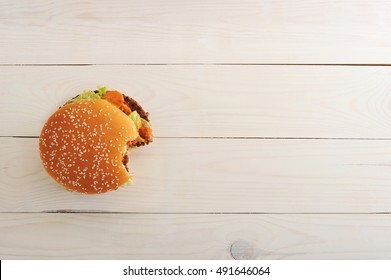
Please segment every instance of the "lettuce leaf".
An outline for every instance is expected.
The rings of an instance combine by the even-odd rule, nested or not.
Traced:
[[[105,87],[99,87],[98,85],[98,90],[96,91],[85,91],[77,96],[68,101],[66,104],[69,104],[80,101],[81,100],[85,100],[100,99],[106,94],[107,88]]]
[[[133,182],[131,178],[129,178],[127,182],[126,182],[122,185],[119,187],[125,187],[134,185],[133,184]]]
[[[135,123],[137,130],[139,130],[142,124],[141,118],[137,111],[132,111],[130,115],[129,116],[130,119]]]
[[[107,87],[102,87],[98,86],[97,89],[98,87],[98,93],[97,93],[101,98],[105,95],[107,91]]]

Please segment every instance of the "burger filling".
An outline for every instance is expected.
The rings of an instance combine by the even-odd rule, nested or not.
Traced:
[[[135,141],[128,143],[128,147],[138,147],[152,142],[153,138],[152,132],[152,128],[149,122],[148,113],[144,111],[140,105],[133,99],[117,91],[108,91],[106,87],[98,87],[98,90],[92,91],[85,91],[71,99],[66,104],[74,103],[81,100],[104,99],[111,103],[123,111],[135,124],[137,128],[139,133],[139,137]]]
[[[140,105],[133,99],[117,91],[110,91],[105,87],[98,87],[98,89],[94,91],[85,91],[68,101],[65,105],[83,100],[104,99],[117,107],[129,117],[134,123],[138,131],[139,135],[135,140],[127,143],[128,149],[131,148],[143,146],[152,142],[153,138],[152,132],[152,128],[149,122],[148,113],[144,111]],[[127,171],[129,172],[128,166],[127,166],[129,158],[126,152],[123,158],[122,162]],[[123,186],[133,184],[130,178],[129,181]]]

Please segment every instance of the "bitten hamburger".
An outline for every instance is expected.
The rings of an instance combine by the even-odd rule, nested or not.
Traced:
[[[89,194],[95,194],[108,192],[122,186],[131,184],[131,175],[127,167],[128,159],[127,153],[130,148],[143,146],[152,142],[153,137],[148,115],[135,100],[117,91],[110,91],[105,88],[99,88],[95,91],[86,91],[70,100],[56,111],[46,122],[41,132],[39,143],[40,154],[43,165],[49,175],[68,190]]]

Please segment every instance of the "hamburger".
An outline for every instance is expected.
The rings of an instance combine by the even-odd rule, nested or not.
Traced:
[[[68,101],[49,117],[42,129],[39,141],[40,156],[45,169],[52,178],[68,190],[88,194],[98,194],[118,189],[118,187],[132,184],[132,176],[128,168],[128,153],[129,149],[147,145],[153,141],[152,129],[147,112],[133,99],[117,91],[99,87],[94,91],[86,91],[76,96]]]

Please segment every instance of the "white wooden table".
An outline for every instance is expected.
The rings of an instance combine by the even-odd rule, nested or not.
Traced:
[[[196,0],[110,1],[0,0],[0,259],[323,259],[391,258],[391,85],[391,1],[318,1],[306,0],[256,1]],[[47,117],[69,98],[96,85],[104,85],[122,91],[138,100],[150,113],[156,136],[153,145],[132,152],[130,165],[135,174],[134,186],[106,194],[89,196],[66,192],[49,178],[41,166],[38,150],[38,134]]]

